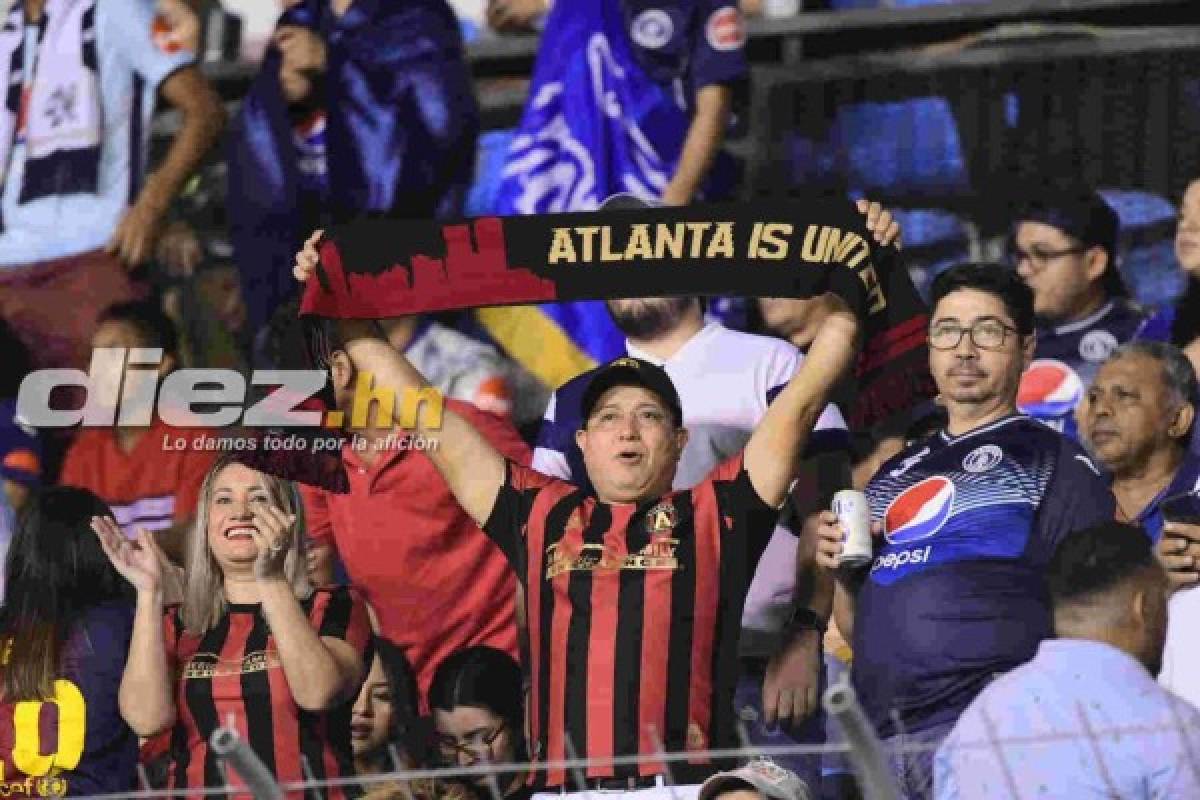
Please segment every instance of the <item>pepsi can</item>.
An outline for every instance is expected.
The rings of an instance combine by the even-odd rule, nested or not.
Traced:
[[[839,491],[833,496],[831,508],[844,531],[843,550],[839,560],[839,566],[857,568],[870,563],[874,555],[870,524],[870,510],[866,495],[862,491],[847,489]]]

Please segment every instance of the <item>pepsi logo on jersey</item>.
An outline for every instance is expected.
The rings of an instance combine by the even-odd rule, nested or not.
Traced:
[[[1022,412],[1038,418],[1057,417],[1071,413],[1079,403],[1084,393],[1084,385],[1077,372],[1064,362],[1052,359],[1040,359],[1034,361],[1022,376],[1019,387],[1017,405]]]
[[[950,516],[956,493],[954,483],[946,476],[931,476],[908,487],[890,503],[884,514],[884,531],[887,541],[892,544],[904,544],[929,538],[938,532]]]

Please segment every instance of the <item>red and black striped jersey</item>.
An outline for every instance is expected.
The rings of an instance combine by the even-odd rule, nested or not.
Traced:
[[[226,776],[209,746],[209,739],[216,727],[233,726],[280,783],[331,779],[354,774],[349,734],[353,697],[333,709],[319,713],[304,711],[294,702],[271,631],[259,605],[232,605],[216,626],[199,637],[184,631],[177,607],[166,614],[166,640],[177,676],[177,721],[171,736],[170,789],[226,786],[241,789],[245,785],[232,769]],[[368,660],[371,629],[366,606],[357,592],[344,586],[317,589],[302,605],[318,635],[345,640]],[[328,797],[343,796],[335,789]]]
[[[504,551],[525,583],[529,640],[531,751],[542,762],[704,750],[737,746],[733,696],[738,670],[737,643],[744,600],[753,570],[771,534],[777,514],[754,491],[739,454],[715,468],[704,481],[693,488],[639,504],[607,504],[574,485],[508,462],[506,478],[484,530]],[[651,760],[636,766],[592,766],[587,777],[626,777],[665,774],[663,762]],[[677,762],[670,765],[676,783],[693,783],[715,767],[699,756],[685,769]],[[569,784],[569,775],[556,767],[537,782],[552,788]]]

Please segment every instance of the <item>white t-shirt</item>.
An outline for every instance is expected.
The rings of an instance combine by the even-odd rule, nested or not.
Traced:
[[[154,0],[99,0],[96,5],[96,44],[103,130],[100,152],[97,194],[59,194],[17,204],[24,175],[25,145],[20,142],[13,145],[10,171],[5,181],[2,198],[4,230],[0,232],[0,269],[75,255],[106,245],[130,202],[130,177],[139,164],[138,187],[144,179],[151,123],[159,84],[178,68],[194,62],[194,55],[184,50],[170,55],[153,42]],[[135,76],[142,78],[142,91],[135,96]],[[33,49],[26,46],[26,58],[32,63]],[[53,64],[37,64],[39,70],[53,69]],[[134,115],[136,99],[141,114]]]
[[[1167,636],[1163,657],[1163,666],[1159,678],[1161,684],[1180,697],[1200,709],[1200,626],[1200,586],[1176,591],[1169,602]]]
[[[792,344],[779,339],[734,331],[712,321],[665,361],[625,343],[628,355],[662,366],[672,380],[679,395],[689,439],[682,454],[674,483],[676,489],[690,488],[701,482],[714,467],[743,449],[774,396],[784,388],[805,358]],[[795,580],[796,535],[777,526],[757,569],[748,593],[742,620],[743,630],[777,632],[791,612]],[[568,448],[579,425],[578,401],[591,376],[590,371],[568,382],[556,392],[547,409],[531,466],[544,474],[570,480],[574,477]],[[846,426],[842,413],[832,404],[826,407],[816,423],[807,453],[846,446]],[[556,408],[561,403],[572,410],[560,419]]]

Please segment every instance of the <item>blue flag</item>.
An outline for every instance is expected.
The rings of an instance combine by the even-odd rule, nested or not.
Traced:
[[[529,99],[506,160],[498,192],[495,214],[508,215],[592,210],[613,194],[628,193],[648,202],[658,201],[675,171],[690,122],[690,86],[684,75],[650,75],[639,56],[654,35],[667,39],[686,35],[667,21],[665,34],[648,29],[649,24],[681,14],[680,4],[664,3],[631,19],[621,0],[592,0],[588,2],[557,2],[548,16],[530,86]],[[720,155],[703,193],[706,201],[727,198],[733,187],[733,161],[725,154]],[[693,72],[706,62],[693,59]]]

